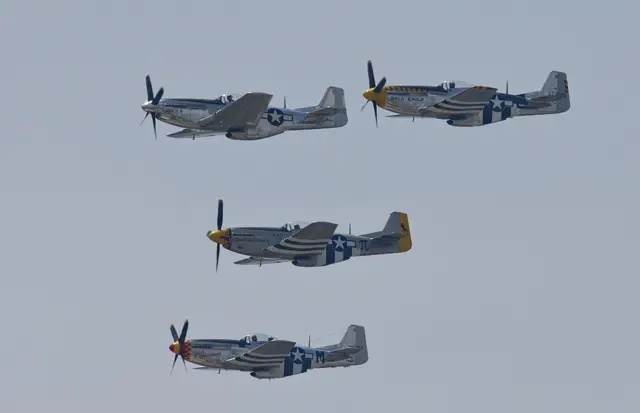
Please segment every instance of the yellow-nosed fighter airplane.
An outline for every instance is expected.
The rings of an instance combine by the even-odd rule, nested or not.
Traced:
[[[570,100],[566,73],[555,71],[550,72],[541,90],[518,94],[508,94],[508,82],[505,93],[497,92],[497,88],[473,85],[460,81],[445,81],[436,86],[386,85],[386,76],[376,84],[371,61],[368,61],[369,88],[362,93],[366,101],[361,110],[371,101],[373,105],[377,127],[377,106],[396,113],[387,117],[433,118],[444,120],[451,126],[472,127],[485,125],[503,121],[514,117],[563,113],[570,109]]]

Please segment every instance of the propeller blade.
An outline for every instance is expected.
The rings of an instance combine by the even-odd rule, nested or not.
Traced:
[[[176,330],[174,325],[172,324],[171,323],[170,328],[171,332],[174,342],[178,341],[179,339],[179,337]]]
[[[184,343],[186,337],[189,324],[188,319],[187,319],[183,325],[183,326],[179,339],[179,343],[182,345],[182,343]],[[181,347],[180,349],[182,353],[182,346]]]
[[[220,253],[220,244],[217,244],[216,255],[216,273],[218,270],[219,259]]]
[[[171,375],[178,357],[178,354],[175,354],[174,359],[170,373],[170,375]]]
[[[149,75],[146,75],[146,83],[147,95],[147,99],[148,101],[152,101],[153,99],[153,90],[151,82]]]
[[[152,120],[153,122],[154,136],[157,141],[157,135],[156,122],[156,118],[155,113],[152,113]]]
[[[164,89],[161,87],[156,95],[152,100],[153,105],[157,105],[161,99],[164,93]]]
[[[374,91],[375,93],[379,93],[385,85],[386,83],[386,77],[383,77],[376,87],[375,87]]]
[[[144,116],[143,120],[140,125],[141,127],[142,125],[146,119],[149,114],[149,112],[146,112],[145,116]]]
[[[369,102],[369,100],[367,100],[363,105],[361,108],[361,112],[363,111],[366,106]]]
[[[375,79],[374,73],[373,71],[372,62],[369,60],[367,64],[369,81],[369,88],[374,88],[376,84]]]
[[[373,102],[374,114],[376,123],[376,127],[378,127],[378,123],[377,108],[377,104],[374,100]]]
[[[224,200],[220,199],[218,201],[218,209],[217,224],[217,228],[219,231],[222,227],[223,219],[223,201]]]

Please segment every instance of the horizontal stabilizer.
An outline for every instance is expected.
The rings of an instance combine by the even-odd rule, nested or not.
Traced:
[[[357,353],[362,349],[360,348],[350,347],[348,348],[343,348],[331,351],[329,351],[325,357],[326,362],[336,362],[348,359],[348,358]]]
[[[310,124],[321,123],[327,120],[339,112],[343,111],[343,109],[329,107],[320,108],[309,112],[306,116],[300,123],[305,124]]]
[[[324,252],[330,239],[338,225],[333,223],[318,221],[310,224],[299,231],[288,237],[276,244],[266,248],[267,251],[288,257],[319,255]]]
[[[264,344],[236,357],[223,361],[224,366],[232,366],[256,368],[274,367],[280,365],[290,354],[291,350],[295,344],[294,342],[283,340],[275,340],[264,343]]]

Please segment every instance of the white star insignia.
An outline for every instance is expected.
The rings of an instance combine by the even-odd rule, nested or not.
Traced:
[[[294,357],[294,361],[298,360],[302,360],[302,357],[303,353],[299,350],[301,349],[295,349],[297,350],[293,353]]]
[[[344,245],[345,241],[343,239],[339,238],[338,238],[334,240],[336,245],[336,249],[340,248],[344,248]]]
[[[272,121],[277,120],[275,121],[279,123],[281,121],[282,115],[281,115],[276,111],[275,110],[269,113],[269,117],[270,117]]]

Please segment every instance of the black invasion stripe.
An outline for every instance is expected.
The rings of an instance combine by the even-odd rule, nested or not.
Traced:
[[[286,245],[277,244],[272,247],[279,250],[294,252],[305,252],[320,251],[324,250],[325,246],[324,245],[320,247],[310,248],[294,248],[286,246]]]
[[[439,103],[435,105],[433,105],[433,108],[436,108],[447,111],[456,111],[465,112],[474,111],[478,111],[478,112],[482,110],[482,108],[471,108],[467,107],[467,108],[460,107],[456,108],[445,107],[441,106]]]
[[[299,240],[286,239],[281,242],[283,243],[295,245],[306,246],[323,246],[329,243],[329,239],[321,240]]]

